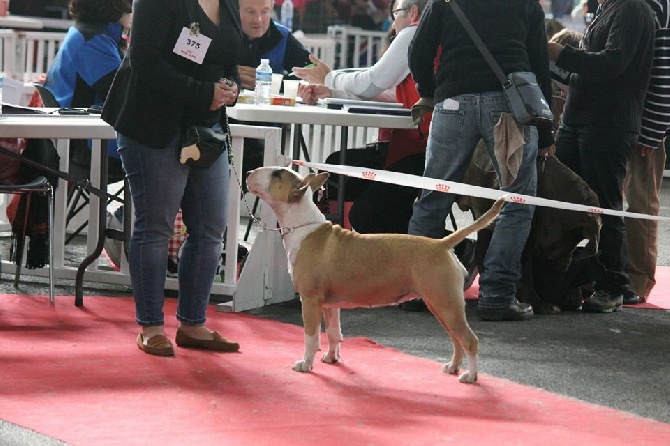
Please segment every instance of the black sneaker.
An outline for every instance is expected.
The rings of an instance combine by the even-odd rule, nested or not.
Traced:
[[[623,294],[614,294],[604,290],[597,290],[583,301],[582,311],[596,313],[610,313],[619,311],[623,303]]]
[[[480,320],[487,321],[519,321],[531,319],[534,314],[532,307],[530,304],[519,302],[515,297],[507,306],[500,308],[484,308],[478,307],[477,312],[477,316]]]

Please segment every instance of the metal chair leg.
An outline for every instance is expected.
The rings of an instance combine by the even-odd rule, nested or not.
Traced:
[[[21,237],[21,243],[19,244],[17,240],[16,263],[16,272],[14,282],[14,287],[18,289],[19,284],[23,260],[24,254],[26,248],[25,244],[28,224],[28,220],[30,209],[31,203],[32,193],[28,193],[26,199],[26,204],[24,212],[24,222],[23,229]]]
[[[48,201],[49,241],[49,291],[50,302],[55,303],[54,286],[54,245],[55,241],[54,230],[54,187],[49,183],[48,194]]]

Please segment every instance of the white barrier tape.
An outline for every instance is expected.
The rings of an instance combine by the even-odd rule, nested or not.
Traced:
[[[448,193],[485,198],[493,200],[505,196],[505,201],[533,205],[598,214],[662,221],[670,221],[670,217],[656,216],[638,213],[633,213],[552,200],[507,192],[501,190],[487,188],[460,183],[440,180],[408,174],[342,165],[335,165],[292,160],[294,164],[310,168],[358,178]]]

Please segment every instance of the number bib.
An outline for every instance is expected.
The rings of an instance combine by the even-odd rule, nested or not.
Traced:
[[[193,33],[191,29],[184,27],[173,49],[173,52],[181,56],[198,64],[202,64],[204,58],[212,39],[202,34]]]

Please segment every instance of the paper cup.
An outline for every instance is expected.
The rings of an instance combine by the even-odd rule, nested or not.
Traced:
[[[298,89],[299,86],[301,81],[299,80],[284,80],[284,91],[283,95],[290,98],[295,98],[297,97]]]
[[[280,93],[281,85],[283,77],[283,74],[275,73],[272,74],[271,93],[273,95],[279,95]]]

